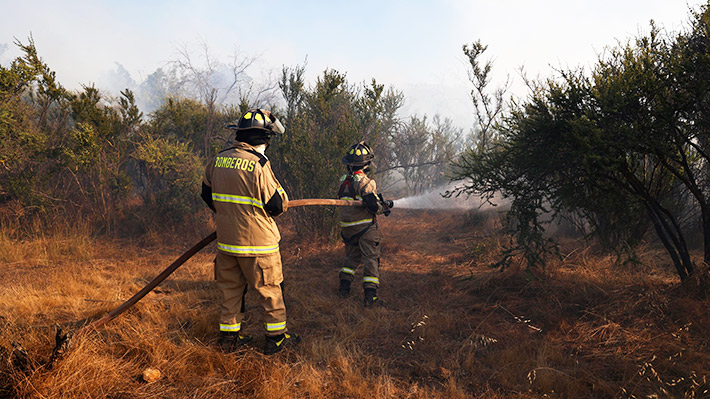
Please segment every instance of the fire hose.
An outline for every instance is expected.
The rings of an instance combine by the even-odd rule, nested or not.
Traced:
[[[216,239],[218,233],[214,232],[204,238],[184,253],[144,287],[132,297],[100,319],[93,322],[82,328],[88,330],[95,329],[107,323],[131,307],[151,291],[183,264],[199,251]],[[358,207],[363,206],[362,201],[326,199],[301,199],[299,200],[292,200],[287,203],[289,208],[304,206],[322,205],[349,206]]]
[[[213,232],[189,249],[179,257],[142,289],[119,306],[101,318],[81,328],[73,333],[62,334],[61,329],[57,329],[55,340],[56,344],[50,359],[50,365],[62,356],[70,346],[73,338],[89,332],[98,328],[109,322],[133,306],[156,287],[182,265],[194,255],[217,238],[217,233]],[[347,200],[322,199],[301,199],[288,201],[288,208],[305,206],[322,205],[359,207],[363,206],[363,201]]]

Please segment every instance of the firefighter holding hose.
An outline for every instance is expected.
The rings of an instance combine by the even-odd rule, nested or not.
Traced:
[[[288,197],[276,178],[264,153],[272,137],[284,133],[284,128],[280,121],[268,111],[260,109],[251,109],[243,114],[236,125],[227,127],[236,130],[236,144],[212,157],[206,167],[202,188],[202,198],[215,213],[218,252],[215,263],[215,272],[217,284],[223,295],[219,320],[220,339],[219,344],[224,351],[231,352],[252,339],[241,333],[244,314],[244,295],[248,283],[258,293],[263,310],[262,317],[266,333],[264,354],[272,354],[300,341],[299,336],[286,332],[286,310],[283,298],[283,279],[281,258],[279,248],[280,234],[273,218],[287,210]]]
[[[362,200],[364,207],[349,207],[340,209],[340,220],[341,234],[345,247],[345,258],[339,271],[340,284],[338,290],[340,297],[349,297],[351,284],[355,277],[355,271],[361,262],[363,265],[363,278],[362,283],[364,294],[364,306],[369,307],[383,305],[377,293],[380,282],[379,266],[380,262],[380,243],[376,215],[381,214],[388,216],[393,205],[392,200],[383,200],[382,196],[377,194],[376,181],[367,175],[370,171],[374,153],[367,143],[362,141],[349,148],[342,160],[347,169],[347,173],[341,177],[337,198],[345,200]]]

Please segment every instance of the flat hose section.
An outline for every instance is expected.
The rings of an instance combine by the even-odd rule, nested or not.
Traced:
[[[95,321],[80,329],[75,335],[77,335],[82,331],[95,329],[105,324],[131,307],[151,291],[178,268],[199,251],[216,239],[217,234],[214,232],[204,238],[184,253],[136,294],[118,307],[110,312],[100,319]],[[299,199],[289,201],[286,207],[291,208],[305,206],[327,205],[334,206],[348,206],[359,207],[363,206],[363,201],[327,199]]]

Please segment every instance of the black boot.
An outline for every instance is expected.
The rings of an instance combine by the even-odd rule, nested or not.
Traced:
[[[247,335],[242,335],[238,332],[231,332],[221,331],[219,339],[218,344],[222,350],[227,353],[230,353],[235,351],[252,340],[252,337]]]
[[[377,295],[377,290],[374,288],[364,288],[364,307],[371,307],[382,306],[383,302],[379,298]]]
[[[350,293],[350,289],[351,281],[341,279],[340,281],[340,285],[338,290],[339,296],[344,297],[342,298],[348,297]]]
[[[299,335],[288,333],[284,333],[276,336],[266,336],[266,338],[264,350],[264,354],[269,355],[275,354],[280,351],[285,347],[291,347],[301,342],[301,339]]]

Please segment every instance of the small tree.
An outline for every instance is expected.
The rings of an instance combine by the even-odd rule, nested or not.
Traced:
[[[45,181],[49,171],[46,160],[53,153],[52,146],[56,134],[60,134],[66,127],[67,116],[69,112],[68,101],[72,96],[57,83],[54,73],[39,57],[33,40],[30,36],[28,44],[14,43],[23,50],[24,55],[15,59],[9,67],[0,67],[0,202],[19,201],[29,210],[41,212],[52,203],[51,196],[39,187]]]
[[[401,125],[400,129],[391,134],[388,146],[392,154],[392,163],[389,168],[396,171],[401,175],[405,185],[404,195],[417,195],[435,187],[444,185],[447,181],[446,170],[458,151],[457,143],[461,135],[460,129],[456,129],[448,118],[442,119],[439,115],[435,115],[431,124],[426,115],[421,118],[415,115]]]
[[[472,130],[471,147],[480,152],[488,150],[495,140],[496,132],[495,126],[505,109],[505,102],[504,97],[510,83],[506,81],[503,86],[490,92],[489,87],[491,81],[492,61],[482,62],[481,57],[488,48],[480,40],[463,46],[463,51],[470,65],[468,73],[469,80],[473,86],[470,96],[474,106],[475,124]]]
[[[282,81],[290,82],[282,87],[282,91],[291,98],[295,95],[303,95],[303,100],[297,108],[288,111],[292,116],[285,120],[286,134],[274,145],[276,158],[280,158],[276,170],[291,197],[296,198],[328,198],[333,197],[336,184],[343,171],[343,166],[340,161],[346,149],[361,138],[354,107],[356,96],[352,89],[347,83],[345,75],[333,70],[326,70],[318,79],[312,91],[301,92],[298,86],[300,81],[286,76]],[[333,232],[334,214],[328,210],[300,210],[304,216],[298,225],[305,230],[325,232]]]
[[[501,127],[501,141],[486,152],[467,151],[454,165],[454,179],[465,182],[456,193],[482,193],[490,200],[497,192],[512,199],[511,215],[516,218],[517,247],[523,250],[534,265],[544,260],[531,252],[544,253],[541,218],[549,210],[554,215],[564,212],[582,214],[599,237],[608,225],[624,232],[625,241],[643,231],[646,221],[650,222],[667,251],[681,280],[693,273],[695,268],[690,255],[683,218],[695,207],[703,220],[704,235],[708,232],[707,185],[706,166],[709,160],[704,145],[707,141],[708,108],[702,106],[710,91],[705,81],[694,79],[708,74],[707,55],[709,19],[707,6],[697,16],[693,30],[673,38],[664,37],[653,25],[650,34],[611,51],[606,59],[600,59],[590,78],[582,71],[562,72],[560,82],[550,80],[524,104],[514,109]],[[707,263],[708,240],[705,236],[705,254]],[[640,216],[642,209],[647,217],[644,221]]]
[[[306,87],[303,76],[306,68],[300,66],[293,68],[283,68],[280,85],[286,104],[283,118],[286,129],[285,135],[274,143],[271,158],[276,172],[292,198],[331,198],[336,195],[339,178],[346,172],[341,160],[348,148],[361,140],[367,140],[376,152],[376,165],[388,164],[390,152],[385,138],[398,123],[396,112],[402,103],[402,95],[394,90],[385,88],[374,80],[360,88],[348,84],[345,74],[332,70],[326,70],[318,78],[313,88]],[[299,221],[297,225],[305,231],[315,231],[325,234],[334,233],[334,212],[330,209],[298,209]]]

